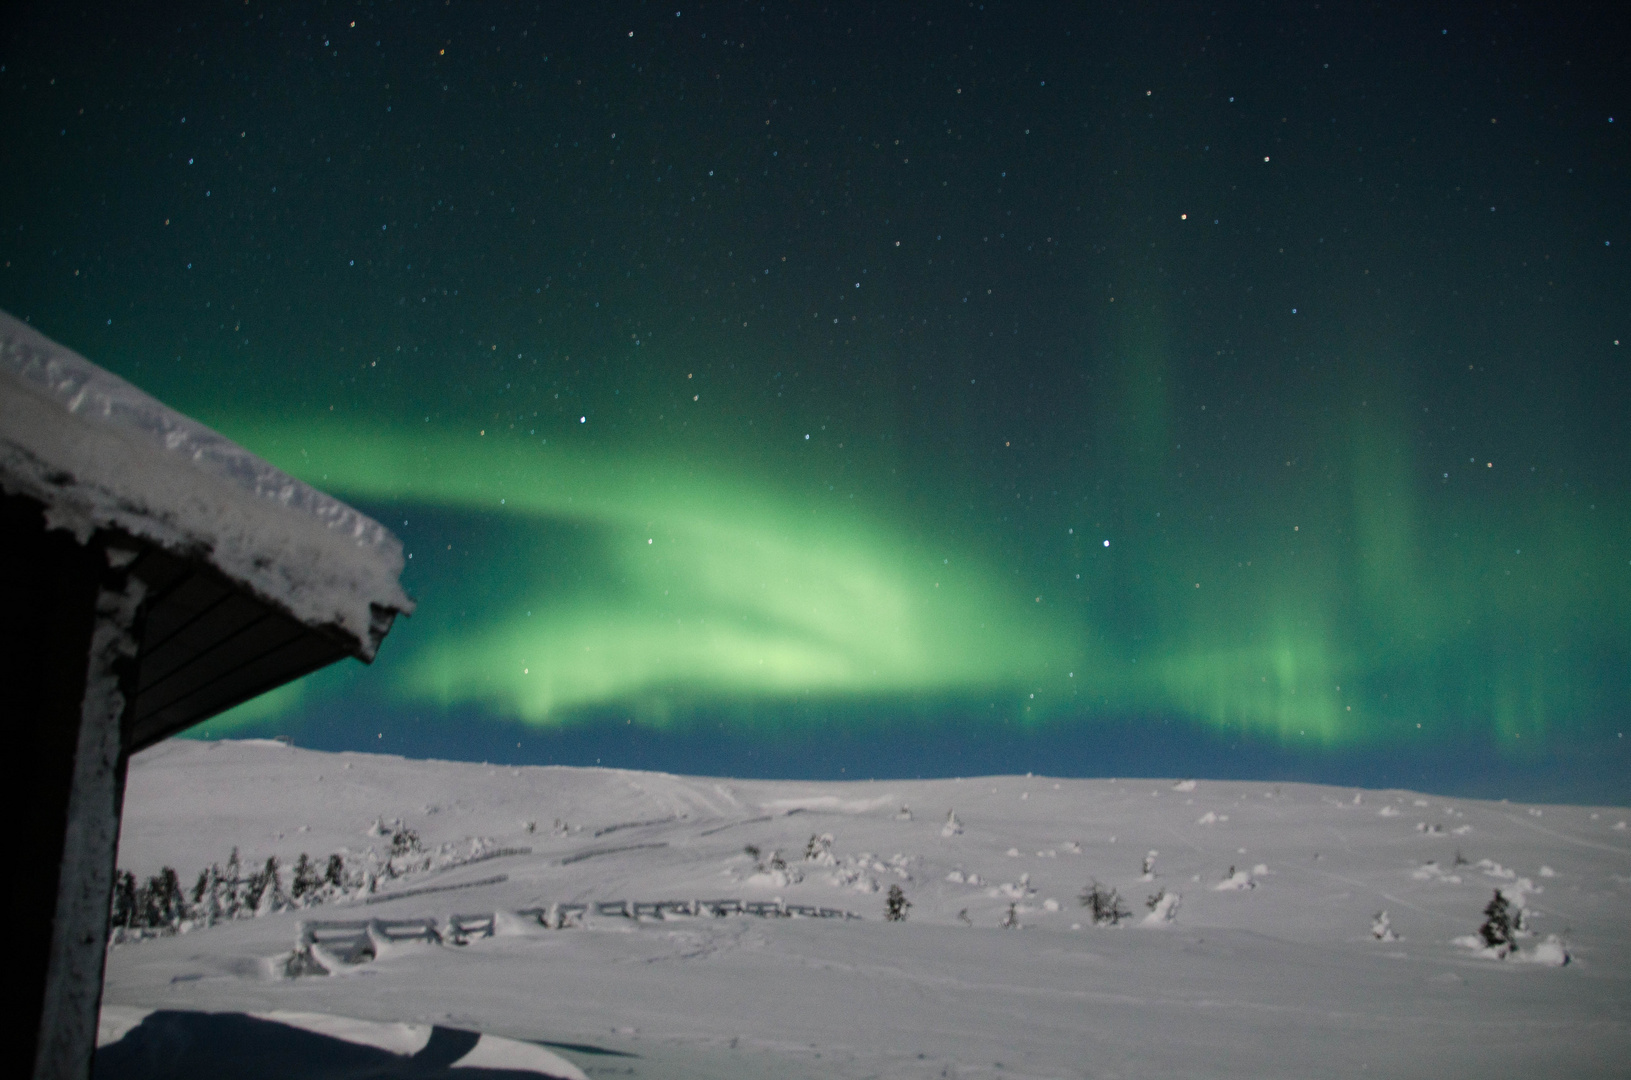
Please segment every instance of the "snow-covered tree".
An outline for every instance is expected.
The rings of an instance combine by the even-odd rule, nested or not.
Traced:
[[[262,869],[251,875],[244,898],[244,908],[255,915],[262,915],[288,906],[287,898],[283,890],[278,862],[275,856],[269,856]]]
[[[913,905],[906,898],[899,884],[891,885],[886,897],[886,903],[885,920],[894,922],[903,921],[907,918],[907,910]]]
[[[1486,947],[1495,950],[1498,956],[1504,957],[1515,950],[1517,923],[1514,918],[1512,906],[1500,890],[1496,888],[1492,899],[1483,911],[1486,921],[1479,927],[1479,935]]]
[[[207,925],[214,925],[223,915],[226,909],[222,871],[216,863],[201,871],[192,896],[195,916],[203,919]]]
[[[323,878],[319,875],[315,864],[303,851],[297,859],[290,888],[290,897],[298,906],[320,901],[318,891],[323,884]]]
[[[238,848],[233,846],[227,864],[221,876],[222,880],[223,901],[222,905],[224,917],[237,918],[244,908],[246,882],[243,877],[242,868]]]
[[[1124,908],[1118,891],[1114,888],[1106,889],[1095,880],[1080,894],[1079,899],[1082,906],[1089,908],[1093,922],[1099,925],[1117,925],[1122,921],[1130,917],[1131,913]]]
[[[117,871],[112,897],[110,913],[110,925],[115,928],[130,928],[135,925],[137,888],[134,876],[129,870]]]

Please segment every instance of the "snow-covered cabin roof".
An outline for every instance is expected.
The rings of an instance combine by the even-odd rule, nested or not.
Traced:
[[[398,581],[404,565],[401,543],[389,530],[346,504],[299,481],[4,312],[0,312],[0,490],[43,503],[46,527],[71,531],[83,544],[100,531],[144,541],[144,573],[152,610],[142,652],[143,695],[166,678],[175,686],[155,695],[148,712],[168,714],[161,726],[174,730],[346,654],[370,661],[397,614],[415,608]],[[229,690],[205,691],[199,682],[245,666]],[[207,652],[214,656],[199,670],[197,660]],[[179,679],[189,662],[198,671]],[[238,649],[225,648],[234,633]]]

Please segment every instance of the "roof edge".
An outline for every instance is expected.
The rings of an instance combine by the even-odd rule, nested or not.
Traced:
[[[370,661],[396,614],[410,614],[415,606],[398,581],[405,564],[400,540],[384,526],[337,499],[285,473],[206,426],[177,411],[0,310],[0,488],[44,502],[50,527],[70,530],[83,542],[98,529],[117,529],[178,555],[207,562],[240,586],[309,626],[340,632],[353,656]]]

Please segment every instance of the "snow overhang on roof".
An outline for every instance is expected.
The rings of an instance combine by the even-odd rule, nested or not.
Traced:
[[[83,544],[101,530],[152,544],[167,579],[179,581],[177,566],[202,566],[219,591],[240,593],[318,633],[339,653],[370,661],[397,614],[411,613],[414,606],[398,582],[404,563],[400,541],[385,527],[341,502],[288,475],[7,314],[0,311],[0,490],[42,502],[47,528],[70,530]]]

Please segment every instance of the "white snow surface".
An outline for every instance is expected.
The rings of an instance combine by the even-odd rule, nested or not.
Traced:
[[[1549,805],[1542,819],[1503,803],[1281,783],[1197,781],[1193,789],[1035,777],[860,782],[744,781],[601,769],[499,766],[306,751],[273,743],[170,740],[136,756],[130,770],[119,865],[144,876],[173,865],[186,883],[237,845],[246,864],[388,844],[369,829],[379,820],[403,822],[432,846],[480,837],[517,853],[407,879],[394,887],[474,886],[287,911],[114,947],[109,957],[104,1024],[114,1031],[146,1009],[182,1008],[354,1018],[406,1035],[435,1023],[541,1044],[586,1072],[641,1077],[1393,1077],[1622,1076],[1631,1054],[1631,842],[1613,826],[1624,810]],[[434,918],[500,913],[493,937],[389,950],[336,976],[282,974],[303,919]],[[1553,872],[1523,894],[1526,934],[1505,961],[1455,943],[1476,930],[1505,869],[1538,881],[1543,864]],[[727,899],[852,910],[863,919],[599,914],[594,903]],[[1119,891],[1138,918],[1098,927],[1074,901],[1046,906],[1040,896],[1076,897],[1092,880]],[[884,922],[884,895],[856,892],[855,875],[900,885],[911,904],[906,922]],[[557,930],[515,912],[577,903],[589,912]],[[747,844],[801,872],[769,889]],[[1417,832],[1422,817],[1473,824],[1464,836]],[[832,834],[830,859],[803,860],[809,837]],[[1018,901],[975,882],[1021,880]],[[1383,909],[1399,940],[1378,940],[1372,924]],[[1217,891],[1231,867],[1257,887]],[[954,807],[964,831],[947,837],[941,826]],[[1168,899],[1150,919],[1144,901],[1163,890]],[[1381,817],[1386,805],[1412,807],[1410,816]],[[1146,881],[1142,852],[1162,852]],[[1001,928],[1012,903],[1021,929]]]
[[[117,529],[183,556],[203,556],[238,584],[309,625],[335,627],[354,640],[354,653],[371,660],[385,631],[382,612],[412,613],[414,605],[398,583],[404,563],[400,541],[386,528],[338,500],[299,481],[0,310],[0,483],[8,493],[28,495],[47,504],[49,526],[70,530],[83,541],[100,528]]]

